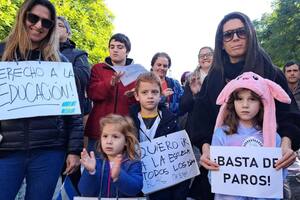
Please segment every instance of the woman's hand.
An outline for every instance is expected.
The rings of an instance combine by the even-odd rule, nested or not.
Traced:
[[[114,158],[113,163],[113,165],[111,169],[111,177],[113,180],[113,182],[117,181],[120,173],[121,168],[122,156],[123,155],[119,154]]]
[[[174,91],[170,88],[165,88],[167,89],[163,90],[162,95],[166,97],[170,96],[174,94]]]
[[[198,77],[194,74],[192,74],[190,78],[189,85],[193,95],[197,94],[199,92],[201,88],[201,84],[200,77]]]
[[[281,144],[282,154],[283,155],[281,159],[278,160],[275,165],[277,171],[278,170],[282,168],[286,168],[288,167],[295,162],[297,155],[297,153],[292,150],[291,147],[291,140],[287,137],[283,137],[282,140]]]
[[[80,161],[83,166],[87,169],[90,174],[91,174],[95,173],[96,161],[95,156],[93,151],[90,152],[90,156],[88,153],[85,148],[84,148],[82,152],[81,153],[81,157]]]
[[[201,166],[202,166],[208,170],[216,171],[219,170],[219,165],[216,163],[210,160],[210,145],[206,143],[204,145],[203,143],[202,150],[202,154],[200,158],[200,162]]]
[[[111,81],[111,85],[114,86],[119,82],[120,82],[121,75],[122,76],[126,73],[124,72],[115,72],[113,76],[112,77]]]

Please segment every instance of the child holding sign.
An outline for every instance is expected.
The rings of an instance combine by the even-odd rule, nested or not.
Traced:
[[[212,141],[212,145],[217,146],[232,146],[257,147],[261,146],[268,147],[280,147],[281,139],[279,135],[276,132],[275,98],[279,101],[286,103],[290,103],[291,100],[284,90],[278,85],[272,81],[263,78],[252,72],[246,72],[229,82],[220,93],[217,99],[217,104],[221,105],[221,107],[217,119],[215,129]],[[233,199],[237,200],[250,199],[256,199],[258,198],[253,198],[215,194],[215,199]]]
[[[179,131],[179,125],[178,127],[177,117],[170,111],[166,107],[158,105],[162,94],[161,82],[158,76],[153,73],[149,72],[140,75],[137,80],[135,90],[135,98],[141,104],[132,107],[131,112],[131,117],[133,118],[139,133],[138,137],[140,142],[148,140],[150,141],[155,138]],[[150,200],[164,200],[162,199],[171,200],[181,200],[186,199],[189,183],[189,179],[173,186],[166,188],[150,194],[149,197]]]
[[[100,136],[99,143],[97,148],[102,155],[102,159],[95,159],[95,155],[92,150],[89,155],[85,148],[81,153],[81,163],[85,168],[79,183],[79,190],[83,196],[97,197],[134,197],[141,191],[143,183],[141,162],[136,158],[140,157],[135,148],[139,146],[135,134],[135,129],[132,120],[127,117],[123,117],[119,115],[111,114],[100,120]]]

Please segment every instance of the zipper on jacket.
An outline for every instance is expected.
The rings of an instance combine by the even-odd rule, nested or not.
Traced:
[[[113,113],[116,113],[117,112],[117,108],[118,96],[119,84],[117,84],[116,87],[116,89],[114,101],[114,108]]]

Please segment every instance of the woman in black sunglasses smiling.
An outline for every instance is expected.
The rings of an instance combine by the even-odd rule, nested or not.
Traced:
[[[293,99],[292,95],[288,88],[287,83],[283,74],[272,62],[270,58],[264,50],[259,45],[254,27],[249,17],[242,13],[238,12],[233,12],[225,16],[219,24],[216,34],[215,41],[214,57],[212,67],[210,73],[206,78],[199,93],[193,110],[191,123],[193,127],[191,133],[194,139],[192,142],[198,145],[202,151],[202,155],[200,159],[201,166],[201,173],[207,173],[206,169],[213,170],[218,169],[218,165],[209,159],[209,150],[216,118],[220,107],[216,105],[216,100],[220,92],[226,84],[228,82],[244,72],[251,71],[257,73],[263,77],[274,81],[280,85],[290,96]],[[276,102],[276,109],[278,128],[278,132],[282,138],[282,146],[283,158],[278,161],[276,165],[277,169],[286,167],[292,164],[296,156],[292,149],[297,150],[300,144],[300,128],[296,124],[300,117],[295,101],[290,105]],[[207,180],[203,180],[202,193],[201,199],[212,199]]]
[[[0,143],[0,199],[14,199],[25,177],[27,185],[25,199],[35,200],[44,199],[52,199],[58,178],[67,154],[66,175],[74,172],[79,166],[79,155],[82,149],[83,141],[83,130],[82,119],[80,115],[71,115],[67,116],[41,116],[0,121],[0,135],[2,139]],[[0,57],[2,61],[27,61],[31,60],[48,61],[59,61],[64,60],[60,55],[58,49],[58,42],[55,31],[56,13],[54,6],[47,0],[26,0],[19,9],[14,27],[4,43],[0,44]]]

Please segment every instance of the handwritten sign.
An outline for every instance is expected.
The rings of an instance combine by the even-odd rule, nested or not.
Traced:
[[[122,66],[112,66],[113,69],[118,72],[125,72],[124,74],[120,79],[124,86],[126,86],[135,81],[140,74],[148,72],[142,65],[138,64],[130,64],[132,65]]]
[[[220,171],[211,171],[212,192],[215,193],[231,195],[243,196],[259,198],[283,198],[283,179],[282,170],[275,170],[274,164],[281,156],[281,148],[249,147],[235,147],[211,146],[210,152],[211,154],[211,159],[220,165]]]
[[[80,110],[74,75],[73,69],[71,63],[61,62],[50,62],[28,61],[21,62],[0,62],[0,120],[22,118],[39,116],[58,115],[80,114]]]
[[[142,191],[146,194],[154,192],[171,186],[193,177],[200,173],[192,148],[192,146],[186,131],[182,131],[176,132],[168,135],[153,139],[150,143],[150,141],[140,142],[141,150],[142,163],[143,179],[143,187]]]

